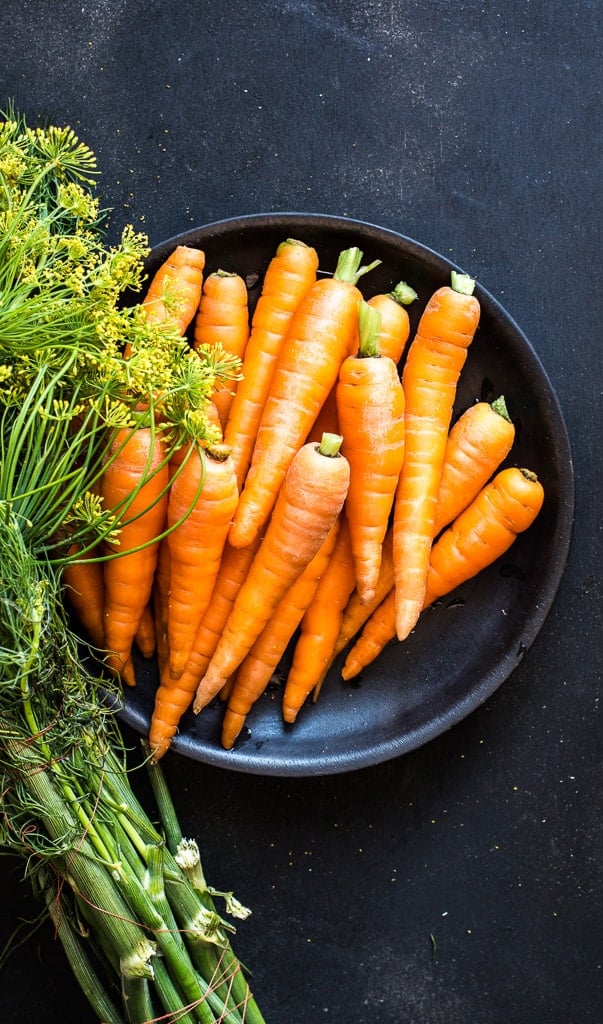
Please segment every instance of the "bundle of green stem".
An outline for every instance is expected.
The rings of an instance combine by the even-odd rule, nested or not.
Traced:
[[[119,518],[99,502],[95,489],[114,427],[132,422],[133,410],[142,402],[158,411],[177,439],[186,394],[186,415],[200,418],[217,377],[233,371],[227,364],[196,353],[168,328],[149,327],[139,307],[123,304],[123,292],[141,287],[146,240],[126,228],[116,248],[105,247],[93,194],[94,156],[67,128],[28,128],[23,119],[10,116],[0,125],[0,618],[0,843],[23,858],[27,877],[43,901],[74,972],[99,1022],[141,1024],[155,1020],[260,1024],[262,1017],[230,942],[231,918],[248,914],[230,893],[218,893],[206,884],[196,842],[183,839],[161,769],[145,755],[161,823],[156,826],[135,795],[115,711],[118,683],[98,676],[83,653],[63,606],[60,577],[76,546],[80,555],[119,531]],[[224,917],[217,912],[217,898],[224,898]],[[126,342],[132,353],[126,362],[121,353]]]

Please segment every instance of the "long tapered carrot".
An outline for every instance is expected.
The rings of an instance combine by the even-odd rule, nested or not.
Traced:
[[[424,600],[424,609],[437,599],[449,593],[493,563],[509,549],[518,535],[530,527],[539,513],[544,499],[544,491],[534,472],[512,467],[501,471],[483,488],[472,502],[434,544],[431,551],[427,587]],[[343,679],[350,679],[372,662],[396,634],[395,593],[393,589],[367,622],[361,635],[348,653],[342,671]]]
[[[380,355],[379,337],[381,314],[362,300],[359,305],[359,347],[356,355],[347,357],[342,364],[336,389],[338,421],[343,438],[342,450],[350,464],[350,485],[345,504],[356,573],[358,594],[364,604],[373,598],[379,574],[382,547],[404,458],[405,410],[404,393],[396,364],[389,357]]]
[[[458,379],[479,322],[480,303],[473,293],[474,281],[466,276],[452,273],[451,286],[444,286],[433,294],[423,312],[418,328],[407,353],[402,378],[406,404],[405,425],[405,456],[394,506],[394,557],[396,580],[396,610],[398,639],[404,639],[414,627],[423,606],[434,527],[437,497]]]
[[[203,272],[205,265],[205,254],[202,250],[180,244],[169,255],[156,272],[148,286],[142,305],[148,320],[153,323],[169,322],[183,335],[192,321],[198,308],[202,292]]]
[[[230,523],[238,501],[238,489],[232,460],[227,446],[202,449],[196,442],[192,442],[180,466],[171,479],[167,512],[169,560],[168,639],[168,660],[172,676],[177,678],[184,671],[197,631],[210,601]]]
[[[106,559],[103,573],[105,594],[104,641],[108,653],[106,664],[110,670],[120,675],[128,685],[135,685],[135,675],[131,655],[131,650],[141,617],[150,599],[157,560],[158,537],[164,529],[167,505],[168,468],[163,441],[155,426],[137,426],[117,430],[109,446],[107,461],[100,480],[100,491],[104,507],[118,514],[120,531],[117,541],[107,543],[107,551],[118,556]]]
[[[451,429],[447,441],[438,495],[434,529],[435,537],[466,508],[502,463],[511,450],[515,436],[515,428],[509,416],[503,395],[491,403],[479,402],[469,407],[459,418]]]
[[[181,718],[191,705],[196,691],[217,645],[237,594],[246,576],[262,538],[258,538],[255,544],[242,549],[234,549],[226,543],[210,601],[194,640],[185,669],[177,679],[171,676],[168,664],[161,666],[160,681],[155,696],[149,731],[149,742],[155,761],[165,755],[178,728]]]
[[[349,464],[339,452],[341,437],[326,435],[320,445],[310,443],[302,446],[292,460],[260,546],[238,594],[213,656],[195,697],[194,710],[198,712],[218,693],[230,675],[240,665],[283,597],[319,549],[342,509],[349,484]]]
[[[104,584],[102,563],[94,560],[95,552],[91,552],[89,556],[82,556],[82,560],[77,561],[76,557],[81,545],[73,544],[68,551],[72,560],[62,569],[61,582],[66,598],[84,631],[87,640],[98,650],[104,650]]]
[[[251,463],[229,536],[233,546],[246,546],[263,527],[270,514],[290,462],[304,440],[336,381],[341,363],[347,354],[357,326],[358,303],[362,297],[357,286],[358,279],[375,265],[361,267],[362,252],[356,246],[341,253],[333,276],[319,280],[309,290],[297,309],[275,368],[257,434]]]
[[[241,369],[242,378],[239,382],[229,412],[224,432],[225,441],[230,446],[240,491],[250,463],[258,428],[275,365],[294,313],[303,297],[316,280],[318,257],[315,248],[295,239],[286,239],[278,247],[266,270],[260,295],[253,313],[250,332]]]
[[[225,352],[242,360],[250,333],[247,285],[243,278],[235,272],[230,272],[219,269],[205,277],[200,301],[194,324],[193,346],[197,349],[200,345],[220,346]],[[239,381],[236,379],[229,382],[228,386],[222,385],[215,390],[213,400],[218,410],[221,426],[224,431],[230,409]]]
[[[281,600],[267,623],[238,669],[231,690],[222,723],[221,741],[224,749],[231,749],[244,726],[246,718],[254,704],[263,694],[314,596],[320,580],[326,570],[335,545],[340,526],[339,518],[328,533],[322,545],[297,579]]]
[[[343,514],[333,552],[301,621],[300,634],[295,644],[292,661],[286,680],[282,700],[282,713],[285,722],[292,723],[306,699],[322,678],[329,665],[342,622],[344,609],[355,586],[355,573],[347,518]]]
[[[396,365],[400,362],[410,334],[410,321],[406,306],[411,304],[417,298],[417,294],[405,281],[399,281],[390,292],[379,293],[368,298],[368,304],[380,313],[381,319],[379,345],[381,355],[390,357]]]

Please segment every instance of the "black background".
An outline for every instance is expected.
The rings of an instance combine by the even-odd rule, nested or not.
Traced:
[[[269,1024],[578,1024],[603,1020],[601,758],[599,703],[601,687],[601,444],[600,440],[601,6],[598,2],[413,2],[409,0],[281,0],[253,2],[28,1],[3,5],[0,17],[0,103],[12,99],[27,116],[70,125],[98,155],[104,201],[112,208],[114,237],[126,221],[147,232],[152,244],[199,224],[248,213],[291,210],[345,215],[385,226],[423,242],[475,275],[525,330],[556,388],[572,445],[576,477],[576,518],[570,557],[557,599],[541,633],[511,678],[471,717],[418,751],[384,764],[339,776],[297,779],[240,775],[168,755],[164,763],[185,831],[199,838],[208,879],[235,892],[255,911],[235,937],[237,953],[253,970],[253,987]],[[3,1021],[87,1024],[92,1018],[46,925],[10,956],[0,976]],[[1,940],[38,911],[21,879],[22,866],[5,859],[0,890]]]

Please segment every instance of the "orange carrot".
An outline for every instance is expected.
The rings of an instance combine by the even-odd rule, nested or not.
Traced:
[[[381,355],[390,357],[394,363],[399,364],[410,334],[410,323],[408,313],[405,307],[414,301],[417,297],[416,292],[404,282],[400,280],[390,292],[377,294],[368,298],[368,304],[381,314],[381,321],[379,345]]]
[[[414,627],[423,606],[434,527],[437,497],[458,379],[479,322],[480,305],[473,293],[474,282],[466,276],[452,273],[451,285],[440,288],[432,296],[422,314],[418,329],[407,354],[402,379],[406,403],[405,430],[405,456],[394,506],[394,561],[395,565],[397,633],[399,639],[404,639]]]
[[[196,634],[211,597],[230,523],[237,503],[238,493],[233,463],[226,446],[202,449],[197,442],[192,442],[171,480],[167,512],[169,560],[168,643],[170,672],[175,679],[184,671]]]
[[[117,430],[108,451],[108,457],[100,482],[100,491],[104,507],[117,513],[120,530],[117,541],[108,543],[107,550],[118,557],[109,557],[104,564],[104,581],[105,599],[104,630],[105,648],[109,652],[106,662],[110,670],[120,675],[128,685],[136,684],[131,654],[131,649],[143,612],[150,599],[157,560],[158,536],[164,530],[167,502],[168,471],[163,441],[155,426],[137,426]]]
[[[369,602],[374,595],[380,568],[382,544],[386,533],[404,456],[404,394],[396,365],[390,358],[381,356],[379,350],[380,313],[362,301],[359,306],[359,347],[357,355],[347,357],[342,364],[336,389],[338,420],[343,438],[342,451],[350,464],[350,485],[346,502],[346,511],[355,566],[358,593],[363,604]]]
[[[225,352],[242,360],[250,332],[247,287],[242,277],[235,273],[218,270],[209,275],[204,282],[201,298],[195,321],[193,346],[197,348],[202,345],[215,346],[220,345]],[[238,380],[231,380],[228,385],[217,388],[213,396],[213,400],[218,409],[220,421],[223,430],[227,421],[229,410],[238,384]]]
[[[156,641],[155,624],[153,612],[152,603],[148,603],[145,607],[136,632],[135,639],[136,646],[143,657],[149,659],[156,653]]]
[[[492,481],[485,485],[473,501],[432,546],[427,586],[424,602],[424,608],[440,597],[446,595],[493,563],[509,549],[519,534],[531,526],[541,509],[545,493],[535,474],[527,470],[514,467],[499,472]],[[382,604],[367,622],[361,635],[348,653],[342,672],[344,680],[356,675],[378,655],[384,647],[396,634],[395,592],[393,588]]]
[[[176,247],[155,273],[142,300],[142,305],[148,320],[153,323],[169,322],[183,335],[193,319],[198,308],[201,296],[205,255],[202,250],[182,245]]]
[[[92,646],[100,650],[104,650],[104,592],[103,567],[101,562],[89,560],[96,553],[92,552],[89,556],[83,556],[82,561],[73,560],[67,563],[62,571],[61,581],[67,599]],[[80,546],[73,544],[69,550],[69,554],[74,560]]]
[[[283,597],[319,549],[342,509],[349,484],[349,467],[347,461],[339,452],[341,436],[325,435],[320,445],[306,444],[294,455],[260,546],[238,594],[211,661],[197,691],[193,710],[198,712],[217,694],[233,671],[240,665]]]
[[[224,433],[226,443],[230,445],[240,491],[250,463],[258,427],[268,392],[275,364],[295,311],[308,290],[315,283],[318,264],[318,257],[315,249],[298,240],[288,239],[279,245],[265,273],[261,293],[252,317],[251,328],[241,369],[242,376],[231,405]]]
[[[155,628],[156,654],[160,674],[168,658],[168,639],[167,634],[169,587],[169,550],[167,537],[163,537],[159,545],[155,575],[152,591],[152,603]]]
[[[339,518],[328,533],[322,545],[281,600],[240,666],[233,683],[223,720],[221,737],[222,745],[227,749],[231,749],[240,733],[249,712],[254,704],[264,692],[315,594],[319,581],[326,569],[333,551],[339,529]]]
[[[302,618],[300,634],[294,648],[292,663],[287,676],[282,701],[282,710],[284,722],[293,723],[305,700],[322,678],[329,666],[342,621],[344,609],[355,586],[355,574],[347,518],[343,515],[332,555],[318,583],[315,593]]]
[[[515,428],[509,417],[504,398],[500,397],[492,403],[479,402],[468,408],[455,423],[449,433],[438,494],[434,530],[435,537],[466,508],[505,459],[512,447],[515,435]]]
[[[268,519],[291,460],[308,435],[310,429],[336,381],[341,363],[346,356],[356,328],[360,295],[356,281],[372,267],[361,267],[362,252],[354,247],[340,254],[334,276],[317,281],[309,290],[297,309],[275,368],[257,434],[251,463],[229,536],[230,542],[238,547],[248,544]]]
[[[161,668],[159,686],[156,692],[149,733],[149,743],[156,762],[166,753],[177,730],[181,719],[192,703],[194,695],[214,652],[236,596],[246,575],[260,542],[259,537],[256,544],[243,549],[233,549],[226,543],[211,599],[198,630],[185,668],[178,679],[171,676],[168,663]]]

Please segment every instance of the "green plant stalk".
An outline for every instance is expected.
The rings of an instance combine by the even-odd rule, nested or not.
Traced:
[[[58,896],[47,887],[45,893],[47,909],[72,971],[97,1018],[105,1024],[125,1024],[123,1017],[108,995],[84,948],[84,944],[73,928],[58,900]]]
[[[155,1019],[155,1011],[151,997],[149,983],[146,978],[131,976],[124,976],[122,980],[122,998],[126,1011],[128,1024],[147,1024]]]

